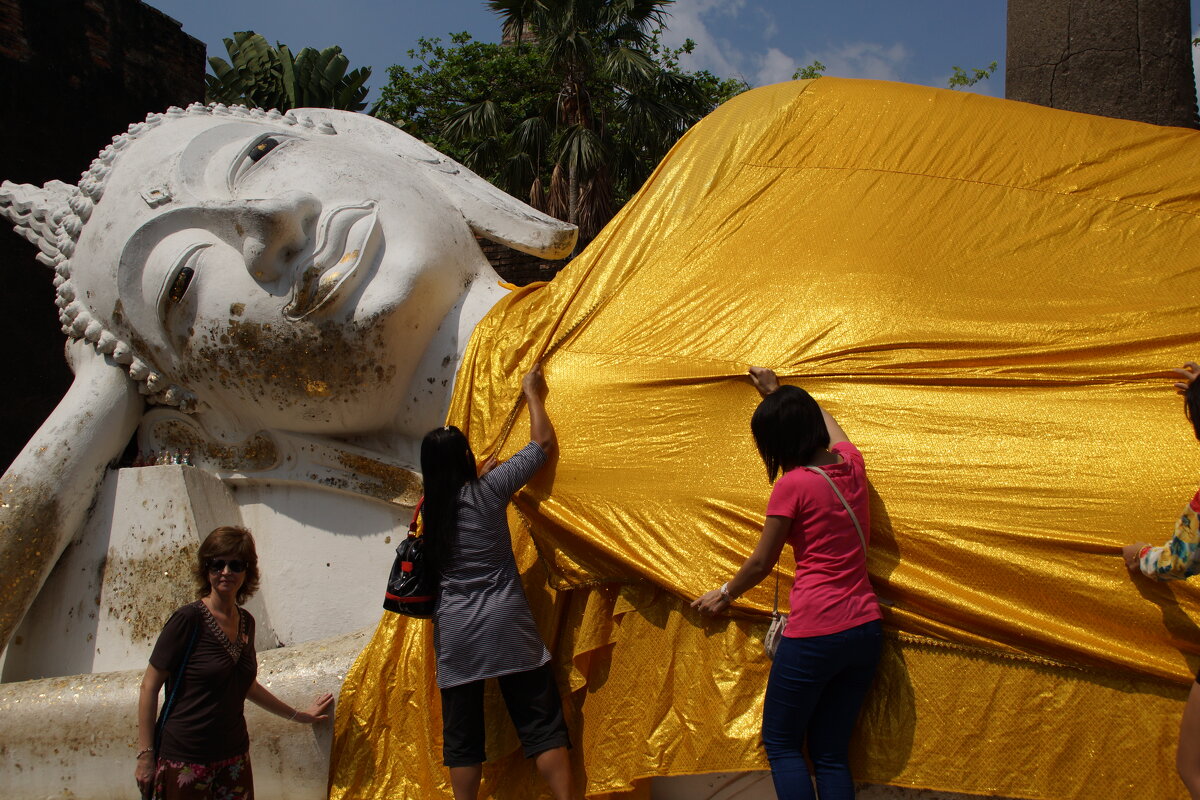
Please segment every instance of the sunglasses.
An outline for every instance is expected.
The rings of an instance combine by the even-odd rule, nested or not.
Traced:
[[[239,559],[209,559],[207,563],[207,568],[210,573],[222,573],[227,566],[232,573],[243,573],[247,567],[247,563]]]

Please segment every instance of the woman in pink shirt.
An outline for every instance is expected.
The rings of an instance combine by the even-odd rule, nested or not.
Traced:
[[[842,800],[855,797],[847,748],[860,708],[874,676],[882,642],[881,614],[867,574],[866,549],[870,530],[868,488],[862,455],[828,413],[802,388],[780,385],[772,370],[752,366],[749,374],[764,398],[752,417],[751,430],[773,486],[761,539],[746,562],[727,583],[696,600],[691,606],[712,615],[726,610],[738,596],[764,580],[774,568],[785,543],[792,544],[797,566],[791,591],[791,610],[770,671],[764,704],[762,737],[779,800]],[[816,795],[803,753],[806,743],[816,782]],[[846,500],[844,505],[830,481]]]

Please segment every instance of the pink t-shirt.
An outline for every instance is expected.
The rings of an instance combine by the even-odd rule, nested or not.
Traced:
[[[865,552],[854,525],[841,502],[823,477],[800,466],[786,472],[775,482],[765,514],[790,518],[792,522],[787,541],[792,545],[797,565],[791,596],[791,608],[783,636],[798,638],[833,634],[882,617],[868,577]],[[852,443],[842,442],[833,446],[830,451],[841,456],[843,462],[821,467],[835,483],[855,512],[868,542],[870,534],[868,490],[862,454]]]

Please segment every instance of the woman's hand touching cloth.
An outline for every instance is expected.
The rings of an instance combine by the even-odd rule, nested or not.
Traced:
[[[1141,573],[1140,564],[1141,555],[1145,548],[1149,547],[1148,543],[1140,542],[1124,545],[1122,549],[1123,560],[1127,569],[1130,573],[1135,575]]]
[[[733,598],[729,593],[726,585],[708,592],[691,603],[691,608],[699,611],[703,614],[714,615],[722,612],[728,609],[732,603]]]
[[[1200,375],[1200,364],[1188,361],[1182,368],[1177,368],[1172,370],[1185,380],[1175,382],[1174,385],[1179,394],[1184,394],[1189,387]]]
[[[527,398],[544,398],[548,390],[542,369],[541,362],[535,364],[531,370],[524,377],[522,383],[522,389]]]
[[[749,371],[752,382],[762,397],[766,397],[778,389],[780,385],[777,377],[773,370],[764,367],[750,366]]]

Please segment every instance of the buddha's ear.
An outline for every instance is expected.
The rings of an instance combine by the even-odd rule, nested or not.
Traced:
[[[361,136],[393,151],[439,189],[446,196],[448,203],[462,215],[476,234],[526,253],[549,259],[565,258],[572,251],[578,234],[576,226],[551,217],[500,190],[465,167],[387,122],[363,114],[327,109],[303,109],[298,112],[315,120],[328,122],[338,135]]]
[[[54,267],[59,261],[60,224],[72,211],[68,203],[73,194],[78,195],[75,187],[53,179],[40,187],[28,184],[16,184],[6,181],[0,184],[0,216],[12,223],[16,232],[38,247],[37,260],[47,266]]]
[[[455,168],[454,172],[434,166],[429,170],[435,183],[462,214],[473,231],[480,236],[526,253],[548,259],[562,259],[571,254],[579,232],[576,226],[553,218],[512,197],[461,165],[445,157],[441,157],[444,163]]]

